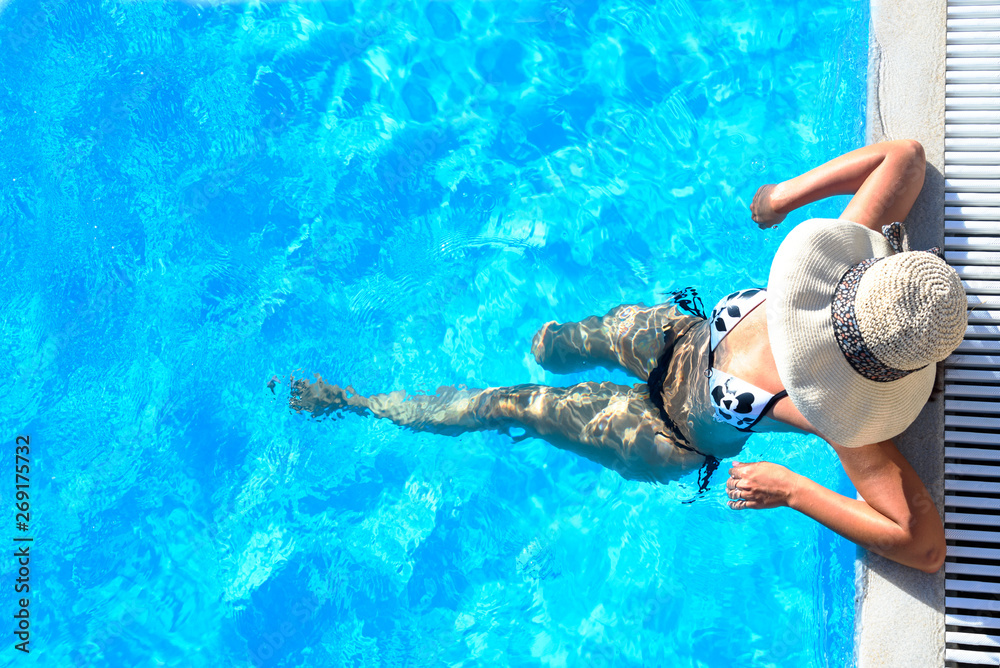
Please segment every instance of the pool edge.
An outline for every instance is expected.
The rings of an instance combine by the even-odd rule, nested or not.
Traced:
[[[943,247],[944,225],[944,145],[947,0],[871,0],[870,7],[868,94],[865,141],[872,143],[889,139],[915,138],[924,145],[928,167],[925,184],[905,224],[911,248]],[[860,549],[856,565],[856,615],[855,654],[858,667],[895,666],[910,668],[944,666],[944,571],[930,575],[899,565]],[[944,427],[943,399],[929,402],[913,425],[895,441],[924,482],[943,515]]]

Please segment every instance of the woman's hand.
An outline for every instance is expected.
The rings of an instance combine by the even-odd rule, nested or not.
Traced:
[[[731,476],[727,482],[727,491],[730,498],[729,506],[734,509],[766,509],[789,505],[790,496],[799,476],[783,466],[768,462],[746,463],[735,462],[729,472]]]
[[[831,443],[861,499],[848,498],[774,463],[734,463],[727,484],[730,508],[739,509],[759,509],[787,506],[804,514],[864,548],[904,565],[930,573],[938,571],[944,562],[947,549],[944,528],[934,500],[912,468],[891,440],[859,447],[847,448]]]
[[[758,189],[754,197],[750,207],[752,215],[752,220],[757,223],[761,229],[768,229],[776,226],[785,219],[786,215],[775,211],[772,199],[772,193],[776,187],[776,184],[765,184]]]

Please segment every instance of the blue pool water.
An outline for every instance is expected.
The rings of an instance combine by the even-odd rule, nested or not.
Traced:
[[[694,503],[694,476],[667,487],[636,483],[536,440],[480,432],[454,437],[420,434],[356,415],[319,422],[288,413],[287,377],[313,374],[369,392],[609,379],[631,383],[620,371],[556,377],[539,368],[528,351],[532,335],[545,320],[576,320],[625,302],[656,303],[669,290],[696,285],[708,305],[733,289],[765,283],[770,259],[787,228],[760,233],[746,215],[756,185],[789,177],[862,143],[868,10],[852,0],[680,0],[622,3],[593,0],[402,2],[395,0],[247,4],[12,0],[0,15],[0,230],[2,245],[3,500],[13,498],[14,438],[31,436],[30,528],[19,534],[9,503],[4,539],[31,534],[31,654],[18,653],[9,634],[0,661],[17,666],[844,666],[852,663],[854,546],[789,510],[737,513],[725,507],[723,471]],[[815,439],[757,436],[741,458],[773,460],[849,494],[834,454]],[[16,565],[11,556],[0,559],[4,615],[14,614]],[[817,203],[794,218],[838,214],[843,201]]]

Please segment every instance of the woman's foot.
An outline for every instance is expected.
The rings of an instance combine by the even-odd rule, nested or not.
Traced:
[[[345,408],[362,410],[367,408],[367,399],[359,395],[349,386],[346,390],[337,385],[327,384],[322,378],[317,375],[317,380],[311,383],[304,379],[292,380],[289,406],[297,412],[309,412],[314,417],[320,417]]]
[[[776,212],[772,196],[777,184],[765,184],[758,189],[754,197],[750,207],[753,221],[756,222],[761,229],[767,229],[776,226],[784,220],[787,214]]]

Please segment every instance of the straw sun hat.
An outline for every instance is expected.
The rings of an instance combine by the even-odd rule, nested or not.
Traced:
[[[935,363],[947,357],[961,342],[967,325],[967,299],[957,272],[931,251],[901,251],[899,223],[886,227],[883,236],[855,222],[815,218],[798,225],[786,237],[777,251],[770,272],[766,305],[769,337],[779,376],[795,407],[825,438],[843,446],[856,447],[885,440],[902,432],[916,417],[930,395],[935,377]]]

